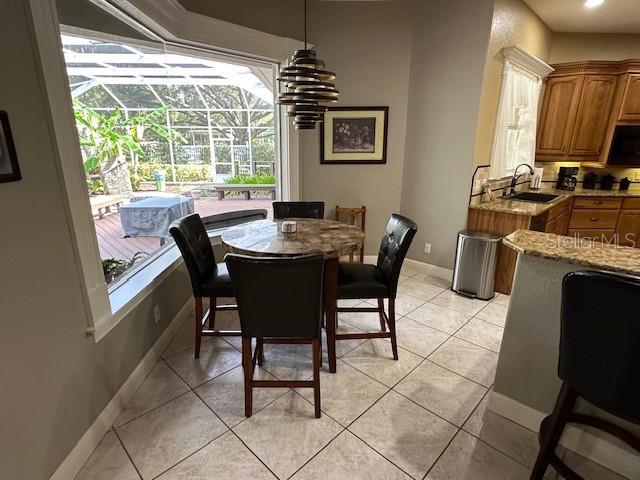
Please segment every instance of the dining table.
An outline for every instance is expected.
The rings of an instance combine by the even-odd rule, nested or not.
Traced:
[[[322,219],[297,219],[281,220],[261,220],[249,222],[229,228],[221,236],[222,245],[227,252],[252,256],[271,257],[287,257],[318,253],[322,254],[325,259],[323,294],[327,343],[327,351],[330,373],[336,373],[336,354],[337,294],[339,257],[358,251],[364,240],[364,232],[355,226],[335,221]],[[284,233],[280,229],[283,221],[296,222],[296,231]]]

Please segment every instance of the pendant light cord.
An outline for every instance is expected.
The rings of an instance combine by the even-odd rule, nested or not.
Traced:
[[[304,49],[307,50],[307,0],[303,0],[304,2],[304,42],[305,46]]]

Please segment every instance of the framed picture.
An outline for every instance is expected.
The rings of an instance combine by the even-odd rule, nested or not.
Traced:
[[[321,164],[386,164],[387,125],[388,107],[332,107],[324,115],[324,123],[321,129]]]
[[[8,114],[4,111],[0,111],[0,182],[19,181],[21,177],[15,149],[9,123]]]

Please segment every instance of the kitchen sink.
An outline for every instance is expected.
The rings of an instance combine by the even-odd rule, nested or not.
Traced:
[[[509,197],[509,199],[514,200],[525,201],[539,203],[547,203],[559,197],[559,195],[541,193],[533,192],[522,192]]]

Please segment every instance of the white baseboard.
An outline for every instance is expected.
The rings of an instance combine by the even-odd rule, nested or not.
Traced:
[[[438,266],[414,260],[410,259],[405,259],[404,262],[403,267],[410,270],[424,274],[430,275],[439,278],[449,281],[451,281],[453,276],[453,270]],[[364,256],[364,263],[373,264],[377,263],[377,256],[369,255]]]
[[[165,349],[190,313],[193,307],[191,297],[178,312],[168,326],[127,379],[122,386],[89,428],[50,478],[50,480],[69,480],[74,478],[103,438],[156,363]]]
[[[568,425],[560,441],[561,445],[631,480],[640,480],[640,456],[634,453],[608,441],[607,438],[600,437],[586,431],[577,426]],[[537,433],[541,422],[547,414],[534,409],[500,393],[491,392],[487,408],[491,411],[517,423]]]

